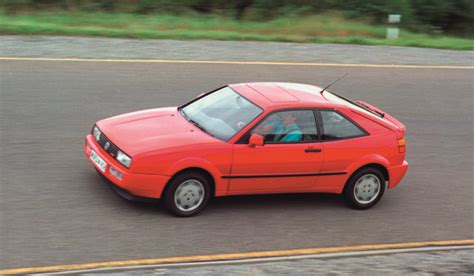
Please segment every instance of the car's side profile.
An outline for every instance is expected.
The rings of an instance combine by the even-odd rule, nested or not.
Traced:
[[[112,183],[115,190],[125,197],[131,199],[153,198],[160,199],[173,214],[180,216],[192,216],[201,211],[213,196],[252,194],[320,192],[342,194],[350,206],[359,209],[366,209],[375,205],[381,198],[386,188],[391,189],[399,183],[407,171],[408,165],[405,159],[405,128],[403,124],[374,106],[361,101],[353,102],[315,86],[290,83],[244,83],[226,86],[202,95],[180,107],[159,108],[126,114],[98,121],[86,139],[84,147],[85,154],[96,169]]]

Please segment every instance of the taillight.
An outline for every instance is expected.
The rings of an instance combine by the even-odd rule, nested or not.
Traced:
[[[398,140],[398,144],[399,152],[401,153],[405,153],[406,151],[406,142],[404,137],[399,139]]]

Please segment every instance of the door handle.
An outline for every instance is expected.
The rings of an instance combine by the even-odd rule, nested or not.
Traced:
[[[321,152],[321,149],[319,148],[306,148],[305,151],[306,153],[313,152]]]

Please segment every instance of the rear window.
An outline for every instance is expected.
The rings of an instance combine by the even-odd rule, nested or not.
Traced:
[[[323,96],[328,100],[336,103],[344,105],[370,115],[379,118],[384,118],[381,115],[366,108],[346,98],[328,91],[324,91],[324,92]]]

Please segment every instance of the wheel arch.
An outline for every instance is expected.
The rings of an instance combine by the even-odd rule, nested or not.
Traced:
[[[353,171],[347,179],[346,184],[345,182],[343,191],[344,190],[346,189],[347,185],[352,177],[354,175],[360,171],[367,168],[374,168],[380,171],[384,177],[386,182],[389,181],[389,173],[387,168],[383,165],[379,163],[369,163],[360,167]]]
[[[388,170],[384,165],[377,163],[369,163],[359,168],[352,173],[351,176],[361,170],[366,168],[371,167],[380,170],[383,175],[385,179],[385,181],[389,181],[389,174]]]
[[[192,172],[196,172],[206,177],[209,181],[211,191],[210,192],[210,196],[213,197],[215,196],[216,186],[216,182],[213,176],[208,170],[198,167],[189,167],[180,170],[173,174],[166,184],[165,187],[162,192],[161,197],[165,194],[171,183],[173,179],[182,174]]]

